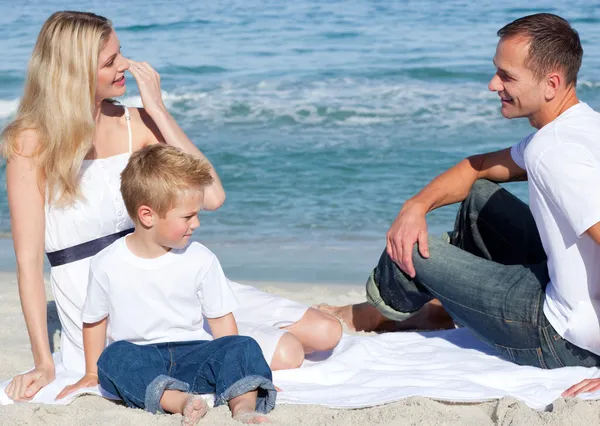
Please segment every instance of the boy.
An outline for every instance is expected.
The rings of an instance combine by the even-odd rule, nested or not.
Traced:
[[[232,312],[238,305],[215,255],[199,243],[189,241],[192,233],[199,225],[198,212],[202,209],[204,188],[212,182],[208,164],[171,146],[156,143],[133,154],[121,175],[121,191],[128,212],[136,225],[133,233],[120,239],[92,258],[87,296],[82,315],[84,324],[83,335],[86,363],[86,375],[76,384],[66,387],[58,397],[63,397],[79,388],[100,385],[107,391],[122,398],[128,406],[144,408],[148,411],[179,413],[184,416],[184,424],[195,424],[209,409],[199,393],[216,393],[215,405],[228,403],[234,418],[247,423],[261,423],[269,420],[255,411],[266,413],[274,408],[276,395],[270,370],[257,343],[251,338],[237,335],[237,326]],[[203,315],[207,320],[215,340],[203,328]],[[108,316],[111,320],[108,332],[109,346],[105,348]]]

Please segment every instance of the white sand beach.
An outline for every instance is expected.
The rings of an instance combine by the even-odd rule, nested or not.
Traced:
[[[557,400],[547,412],[539,412],[514,399],[506,398],[497,401],[475,404],[453,404],[420,397],[414,397],[393,403],[371,408],[349,410],[331,409],[314,405],[278,405],[270,416],[273,424],[290,425],[344,425],[355,424],[434,425],[528,425],[590,425],[600,423],[600,401]],[[177,415],[152,415],[141,410],[129,409],[122,405],[94,396],[81,396],[69,406],[43,406],[35,404],[18,404],[10,406],[0,406],[0,425],[180,425],[181,417]],[[0,273],[0,382],[30,367],[32,362],[27,333],[20,306],[15,273]],[[273,283],[266,285],[247,283],[280,295],[309,304],[323,302],[341,304],[365,300],[362,286]],[[231,419],[227,407],[220,407],[210,411],[201,424],[214,425],[240,424]],[[51,293],[48,288],[49,328],[53,334],[54,350],[58,347],[60,328]]]

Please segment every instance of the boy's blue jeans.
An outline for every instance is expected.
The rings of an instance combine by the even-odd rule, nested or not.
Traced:
[[[535,223],[528,206],[498,185],[486,180],[479,180],[474,184],[470,193],[459,209],[454,230],[443,239],[429,238],[430,257],[426,259],[419,254],[417,244],[413,250],[413,260],[416,272],[414,280],[402,272],[385,251],[367,282],[367,300],[388,318],[399,321],[408,318],[433,298],[437,298],[456,323],[469,328],[482,339],[495,347],[503,357],[519,364],[551,369],[566,366],[600,366],[600,357],[565,340],[555,331],[543,312],[546,285],[549,281],[546,257]]]
[[[272,373],[263,356],[260,347],[252,338],[244,336],[227,336],[211,341],[176,342],[144,345],[137,345],[124,341],[118,341],[106,347],[98,361],[99,382],[103,389],[120,398],[130,407],[143,408],[153,413],[164,413],[159,402],[165,390],[178,390],[195,394],[216,393],[215,405],[221,405],[233,398],[253,390],[258,390],[256,411],[268,414],[275,406],[276,391],[272,383]]]

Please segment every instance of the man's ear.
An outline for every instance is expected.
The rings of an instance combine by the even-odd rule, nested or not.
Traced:
[[[154,216],[154,211],[149,206],[145,205],[142,205],[138,208],[137,213],[138,219],[141,225],[147,228],[151,227],[153,226]]]
[[[548,75],[546,79],[545,92],[545,96],[546,100],[553,100],[556,96],[561,87],[564,85],[564,81],[563,76],[555,72]]]

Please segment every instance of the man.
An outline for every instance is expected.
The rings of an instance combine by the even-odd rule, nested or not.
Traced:
[[[439,309],[440,304],[456,323],[469,328],[484,340],[495,346],[504,357],[519,364],[548,368],[600,365],[600,327],[598,321],[600,306],[600,143],[600,115],[576,98],[576,80],[583,53],[578,34],[564,19],[552,14],[536,14],[521,18],[507,25],[497,33],[500,38],[493,61],[497,71],[489,84],[489,89],[499,94],[502,115],[508,119],[526,117],[536,131],[511,148],[467,158],[437,177],[405,203],[387,234],[387,247],[367,283],[368,304],[337,308],[322,307],[338,314],[347,323],[361,329],[386,328],[392,319],[402,328],[437,328],[448,325]],[[428,237],[425,215],[436,208],[462,201],[454,230],[441,239]],[[508,182],[528,179],[530,208],[493,182]]]

